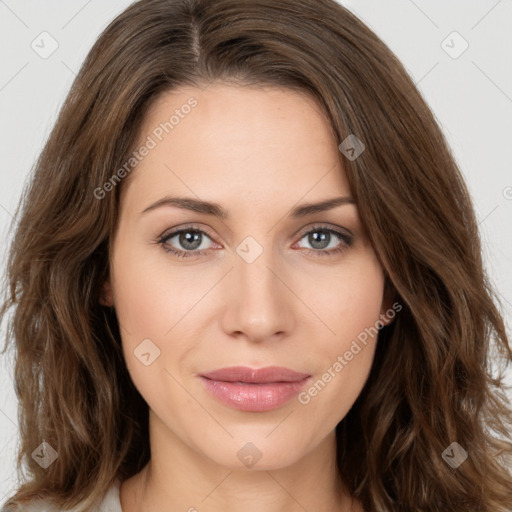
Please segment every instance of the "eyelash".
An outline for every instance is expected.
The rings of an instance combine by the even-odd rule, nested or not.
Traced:
[[[311,233],[318,232],[327,232],[335,235],[342,240],[341,246],[330,250],[320,249],[315,250],[311,249],[304,249],[309,256],[317,257],[334,256],[343,252],[352,245],[353,241],[351,236],[329,227],[319,225],[312,228],[301,235],[300,240]],[[181,259],[201,255],[209,250],[193,251],[181,251],[166,245],[167,241],[175,236],[185,232],[191,232],[200,233],[205,235],[212,239],[212,237],[208,232],[193,226],[186,226],[168,234],[164,234],[157,242],[166,253],[171,253],[175,256]]]

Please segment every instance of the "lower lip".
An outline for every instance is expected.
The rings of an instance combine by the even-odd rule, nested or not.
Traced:
[[[272,410],[278,408],[288,402],[299,393],[309,378],[309,376],[299,381],[289,382],[282,382],[258,384],[250,383],[216,381],[202,377],[201,378],[207,390],[220,401],[226,405],[239,410],[255,412],[263,412]]]

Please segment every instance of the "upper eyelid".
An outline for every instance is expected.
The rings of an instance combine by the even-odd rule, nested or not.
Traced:
[[[203,228],[196,227],[191,225],[187,225],[174,229],[174,228],[166,231],[158,238],[161,240],[165,240],[171,238],[184,231],[198,231],[203,233],[207,235],[210,239],[214,239],[207,229]]]

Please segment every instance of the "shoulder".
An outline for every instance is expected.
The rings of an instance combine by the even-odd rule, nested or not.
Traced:
[[[99,500],[96,506],[102,512],[122,512],[119,495],[119,488],[120,482],[116,481],[107,491],[104,495],[103,498]],[[18,507],[17,512],[75,512],[75,509],[60,509],[55,506],[55,504],[48,500],[33,500],[32,502]]]

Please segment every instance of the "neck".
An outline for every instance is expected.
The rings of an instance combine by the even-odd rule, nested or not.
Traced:
[[[121,485],[120,495],[123,512],[141,511],[152,512],[170,509],[191,512],[238,512],[241,508],[245,512],[280,512],[284,510],[291,512],[302,512],[312,510],[319,512],[356,512],[362,510],[351,499],[342,483],[336,467],[336,441],[334,431],[302,458],[285,467],[257,469],[258,463],[251,469],[234,469],[217,464],[179,440],[166,429],[161,429],[157,419],[149,423],[152,452],[150,461],[142,471]]]

